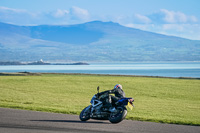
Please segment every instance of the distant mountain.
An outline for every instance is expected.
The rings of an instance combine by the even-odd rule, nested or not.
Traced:
[[[120,25],[116,23],[110,22],[93,21],[88,23],[73,25],[50,25],[28,26],[20,26],[3,23],[0,23],[0,61],[33,61],[43,59],[47,61],[68,61],[107,62],[117,62],[124,61],[128,62],[139,61],[200,61],[200,41],[196,40],[191,40],[172,36],[168,36],[126,27]]]

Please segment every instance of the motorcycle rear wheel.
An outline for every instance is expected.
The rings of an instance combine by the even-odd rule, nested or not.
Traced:
[[[117,107],[117,111],[115,114],[115,112],[110,114],[109,121],[112,123],[119,123],[120,122],[126,117],[127,113],[127,109],[124,107]]]
[[[86,121],[90,119],[90,105],[88,106],[82,110],[82,111],[79,116],[80,120],[82,121]]]

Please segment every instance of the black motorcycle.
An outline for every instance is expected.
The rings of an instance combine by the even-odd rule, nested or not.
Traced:
[[[80,120],[82,121],[86,121],[90,119],[107,120],[108,120],[112,123],[117,123],[121,122],[125,118],[127,114],[127,110],[126,106],[128,105],[128,107],[132,110],[133,106],[134,108],[133,101],[134,101],[133,98],[122,98],[116,102],[114,104],[114,110],[109,110],[108,108],[104,107],[103,100],[109,97],[109,95],[108,91],[106,91],[99,93],[99,87],[97,87],[98,93],[93,96],[90,103],[92,104],[83,109],[79,116]]]

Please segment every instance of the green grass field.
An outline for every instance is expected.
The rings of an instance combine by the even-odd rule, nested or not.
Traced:
[[[191,125],[200,125],[200,80],[196,79],[183,79],[161,78],[139,77],[113,76],[87,75],[74,75],[52,74],[41,74],[43,75],[31,76],[0,76],[0,107],[5,107],[41,111],[54,112],[58,113],[77,114],[77,115],[81,112],[83,108],[90,104],[90,101],[93,95],[97,92],[96,87],[100,85],[100,91],[113,89],[114,85],[119,83],[122,84],[127,97],[133,97],[135,100],[135,107],[132,111],[128,109],[127,119],[135,120],[159,122],[164,123],[184,124]]]

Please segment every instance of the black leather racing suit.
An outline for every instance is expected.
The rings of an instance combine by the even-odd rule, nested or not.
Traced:
[[[114,90],[110,90],[102,92],[101,93],[115,94],[115,96],[111,95],[110,94],[107,98],[103,99],[102,99],[104,106],[104,107],[108,108],[112,106],[115,106],[115,103],[120,99],[126,96],[125,95],[125,94],[123,90],[121,89],[112,89]]]

